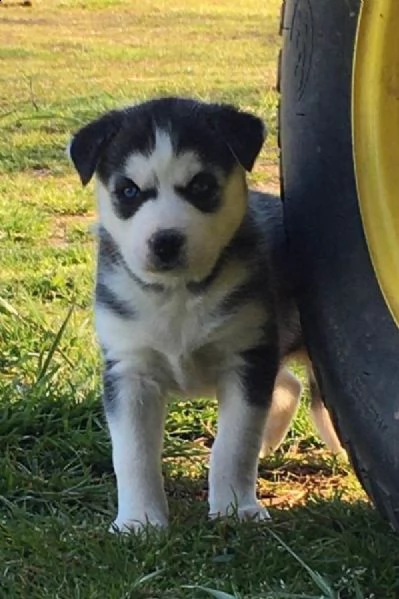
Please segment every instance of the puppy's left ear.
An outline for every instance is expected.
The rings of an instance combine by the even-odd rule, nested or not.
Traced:
[[[233,106],[220,104],[222,105],[211,105],[211,116],[212,122],[224,139],[231,152],[238,162],[249,172],[251,171],[258,155],[266,138],[267,133],[265,125],[261,119],[249,113],[240,111]]]

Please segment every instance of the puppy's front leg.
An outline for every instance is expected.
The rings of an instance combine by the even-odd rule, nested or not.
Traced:
[[[158,526],[166,526],[168,511],[161,469],[161,459],[165,414],[165,404],[159,387],[155,382],[132,370],[131,365],[123,362],[107,362],[104,378],[104,403],[107,420],[112,442],[113,462],[117,482],[118,502],[118,515],[111,529],[126,532],[139,529],[147,523]]]
[[[274,356],[268,366],[269,351],[255,350],[246,353],[249,361],[241,372],[235,372],[223,377],[218,393],[219,411],[217,436],[213,446],[210,465],[209,486],[209,509],[210,517],[229,514],[236,510],[238,517],[242,519],[254,517],[258,519],[266,519],[270,517],[266,508],[259,504],[256,497],[256,485],[258,466],[258,460],[268,408],[272,393],[276,367]]]

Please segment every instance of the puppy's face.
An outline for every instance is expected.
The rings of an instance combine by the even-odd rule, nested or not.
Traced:
[[[250,170],[263,142],[264,136],[263,124],[257,118],[227,106],[206,104],[188,100],[168,98],[152,101],[120,111],[108,113],[79,131],[70,144],[70,155],[85,185],[96,171],[100,222],[117,244],[129,269],[144,282],[170,284],[181,280],[199,282],[211,273],[220,255],[240,225],[246,209],[247,196],[245,169]]]

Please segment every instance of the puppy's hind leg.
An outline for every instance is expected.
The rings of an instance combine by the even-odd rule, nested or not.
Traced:
[[[300,382],[291,372],[288,368],[282,367],[277,374],[270,407],[267,413],[267,417],[265,426],[260,454],[261,458],[265,457],[280,446],[286,435],[297,410],[302,390],[302,386]]]
[[[345,451],[341,444],[336,432],[330,415],[325,405],[321,396],[320,390],[314,375],[313,370],[309,365],[308,371],[311,399],[311,418],[316,429],[322,440],[332,453],[346,455]]]

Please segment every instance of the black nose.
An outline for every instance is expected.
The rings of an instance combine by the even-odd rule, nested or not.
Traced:
[[[153,235],[148,242],[151,253],[152,261],[155,267],[161,270],[168,270],[182,264],[183,259],[182,252],[185,239],[183,234],[174,229],[165,229],[159,231]]]

